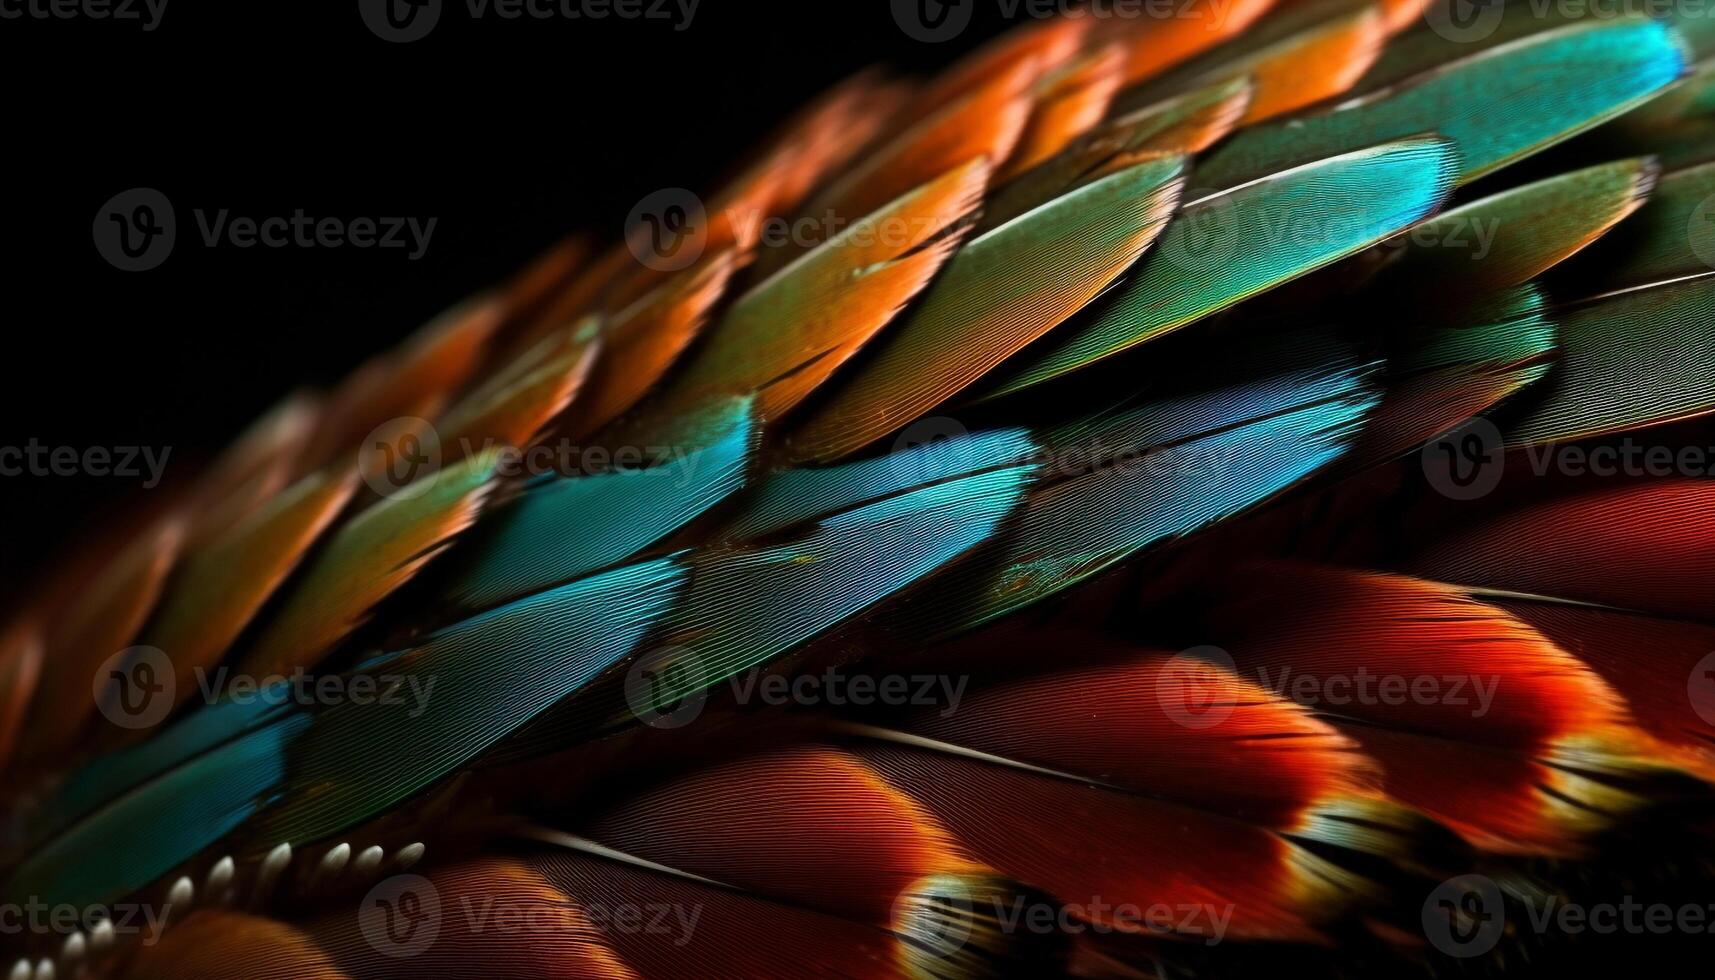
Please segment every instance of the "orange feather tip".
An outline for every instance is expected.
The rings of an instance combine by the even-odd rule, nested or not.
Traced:
[[[1243,66],[1252,76],[1256,95],[1239,125],[1248,125],[1286,114],[1341,95],[1354,87],[1378,58],[1387,37],[1387,20],[1379,7],[1364,7],[1352,15],[1334,19],[1272,48]]]
[[[1595,672],[1523,621],[1450,586],[1392,575],[1276,563],[1249,567],[1222,585],[1233,597],[1217,604],[1209,618],[1239,639],[1227,645],[1242,671],[1267,672],[1272,687],[1308,707],[1353,719],[1339,728],[1382,764],[1386,794],[1441,821],[1481,848],[1568,853],[1581,839],[1639,803],[1633,793],[1611,786],[1605,776],[1643,776],[1660,769],[1658,745],[1635,726],[1624,699]],[[1432,761],[1462,753],[1481,761],[1479,777]],[[1463,795],[1449,797],[1453,785],[1464,785]],[[1492,807],[1477,805],[1478,797],[1495,799]]]
[[[1078,643],[1093,664],[975,689],[951,712],[923,712],[903,726],[912,733],[997,756],[1220,812],[1284,832],[1304,830],[1316,812],[1346,809],[1348,800],[1377,797],[1380,774],[1355,743],[1299,705],[1236,674],[1217,660],[1121,647],[1110,640],[1090,637]],[[1066,646],[1066,637],[1056,636],[1055,645]]]
[[[476,521],[496,488],[502,453],[490,448],[441,470],[416,472],[414,480],[372,484],[372,488],[389,492],[345,524],[330,538],[282,607],[274,612],[256,643],[241,659],[241,673],[256,677],[277,676],[314,668],[338,643],[367,621],[375,606],[415,576]]]
[[[979,204],[990,173],[986,160],[978,157],[961,164],[845,230],[737,299],[681,374],[646,411],[638,431],[655,432],[671,427],[673,419],[710,398],[757,392],[759,416],[774,420],[805,398],[888,323],[929,282],[964,236],[965,222]]]
[[[1039,83],[1037,102],[1007,164],[996,176],[997,183],[1009,180],[1059,153],[1077,138],[1101,122],[1119,88],[1125,60],[1123,51],[1117,46],[1109,46],[1085,57]]]
[[[1014,75],[1025,65],[1029,66],[1029,81],[1055,71],[1079,55],[1092,26],[1092,19],[1079,16],[1063,16],[1040,21],[1003,35],[948,69],[928,86],[916,102],[915,118],[920,118],[945,107],[954,101]]]
[[[354,451],[365,434],[398,419],[435,416],[475,371],[492,335],[501,326],[505,311],[503,301],[493,296],[474,299],[441,315],[395,351],[378,356],[352,375],[329,399],[326,418],[305,455],[307,470],[323,466],[343,453]]]
[[[540,365],[526,369],[513,381],[501,389],[476,392],[450,410],[437,427],[446,461],[456,461],[483,449],[496,446],[528,448],[577,397],[600,353],[600,341],[592,338],[572,343]]]
[[[1186,0],[1170,14],[1144,17],[1131,26],[1125,41],[1130,51],[1124,78],[1127,85],[1135,85],[1147,81],[1172,67],[1213,48],[1228,39],[1236,36],[1274,6],[1275,0],[1236,0],[1230,3],[1212,4],[1197,0]]]
[[[1094,182],[969,241],[907,320],[882,341],[876,353],[791,435],[788,452],[798,462],[830,462],[852,453],[897,430],[966,389],[985,374],[1077,313],[1135,262],[1163,230],[1175,210],[1184,182],[1181,160],[1166,159]],[[992,269],[1009,269],[1005,288],[996,288]]]
[[[740,261],[739,253],[728,249],[708,257],[678,275],[613,319],[603,332],[603,354],[596,361],[585,390],[579,395],[567,435],[580,439],[604,427],[632,407],[660,382],[702,331],[715,307],[724,297]]]
[[[811,218],[820,220],[826,214],[842,221],[873,213],[898,197],[978,157],[994,162],[1007,160],[1025,129],[1034,103],[1030,90],[1038,74],[1035,62],[1016,63],[970,94],[907,129],[871,155],[864,163],[847,172],[804,209]]]
[[[186,552],[144,634],[144,645],[163,651],[176,672],[175,705],[189,700],[202,685],[192,673],[212,668],[348,504],[357,485],[357,472],[348,468],[338,473],[322,472],[303,479],[240,522],[223,538]]]
[[[1367,888],[1360,880],[1274,834],[1243,823],[1114,790],[940,753],[889,746],[859,748],[859,756],[941,822],[972,857],[1009,877],[1041,888],[1075,920],[1113,931],[1212,944],[1231,939],[1320,940],[1317,923],[1332,920]],[[1090,847],[1091,841],[1125,842],[1124,846]],[[1076,822],[1077,833],[1067,833],[1069,821]]]

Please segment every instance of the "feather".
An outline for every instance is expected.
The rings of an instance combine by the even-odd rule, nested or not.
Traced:
[[[314,430],[322,407],[316,397],[300,392],[285,399],[245,430],[198,483],[194,496],[194,519],[188,531],[186,546],[197,547],[217,538],[246,515],[285,488]]]
[[[479,355],[499,325],[504,311],[499,301],[481,298],[446,312],[396,351],[380,355],[351,375],[328,399],[323,421],[303,454],[302,472],[328,465],[338,454],[350,452],[367,434],[386,423],[400,418],[429,418],[439,413],[481,360]]]
[[[1708,198],[1715,193],[1715,163],[1669,172],[1660,178],[1648,200],[1631,219],[1615,229],[1613,233],[1564,269],[1565,288],[1576,296],[1596,296],[1710,274],[1711,264],[1702,257],[1715,255],[1715,222],[1701,218]]]
[[[583,386],[600,351],[599,341],[574,336],[538,363],[516,364],[502,371],[494,383],[482,386],[453,406],[436,426],[445,462],[455,462],[480,451],[503,447],[528,448],[553,420],[565,410]],[[533,351],[527,358],[534,360],[541,355]]]
[[[1416,325],[1399,338],[1389,356],[1386,392],[1348,459],[1351,468],[1364,468],[1421,447],[1439,435],[1449,433],[1476,416],[1488,412],[1549,376],[1558,346],[1558,330],[1548,314],[1548,302],[1536,286],[1523,286],[1462,302],[1453,302],[1428,314],[1437,322]],[[1393,303],[1399,294],[1387,293]]]
[[[1025,128],[1034,104],[1031,90],[1043,68],[1037,61],[1029,60],[1015,63],[966,96],[902,132],[814,197],[801,211],[819,223],[827,216],[839,221],[851,221],[874,212],[903,195],[979,158],[996,167],[1010,156]],[[771,250],[758,265],[759,274],[771,275],[819,239]]]
[[[880,349],[791,435],[791,452],[796,459],[826,461],[840,458],[901,427],[963,389],[1007,357],[1063,322],[1113,281],[1155,240],[1176,204],[1183,181],[1181,160],[1169,158],[1135,167],[1089,185],[975,239],[960,252],[914,312],[882,341]]]
[[[977,870],[946,832],[914,803],[849,754],[831,748],[808,746],[736,761],[669,782],[594,815],[579,825],[583,836],[632,856],[789,903],[880,925],[890,922],[897,897],[920,877]]]
[[[634,405],[661,380],[702,330],[715,306],[723,297],[737,266],[737,253],[729,250],[714,254],[676,276],[617,316],[602,329],[602,354],[594,363],[586,388],[581,393],[567,435],[570,439],[584,438],[605,426]]]
[[[201,909],[166,931],[158,943],[139,946],[119,975],[127,980],[348,980],[349,976],[313,939],[298,928],[275,920],[226,909]]]
[[[1715,697],[1715,685],[1706,684],[1705,661],[1715,649],[1715,627],[1569,603],[1524,599],[1491,601],[1532,626],[1590,667],[1621,695],[1632,708],[1638,726],[1658,740],[1681,751],[1678,763],[1708,780],[1715,779]]]
[[[954,252],[962,234],[955,226],[977,206],[989,169],[982,160],[969,160],[846,230],[739,298],[719,321],[704,344],[646,414],[671,417],[712,397],[758,393],[757,413],[770,420],[798,403],[883,328]],[[618,438],[635,442],[639,439],[629,434]],[[640,423],[645,434],[652,423]]]
[[[996,182],[1003,182],[1053,157],[1075,139],[1100,122],[1106,114],[1109,104],[1120,84],[1125,58],[1119,46],[1109,46],[1087,56],[1041,81],[1036,104],[1007,164],[995,177]]]
[[[1547,380],[1541,397],[1522,409],[1517,419],[1502,419],[1504,437],[1508,446],[1527,446],[1622,432],[1704,415],[1715,410],[1715,319],[1708,310],[1715,297],[1715,279],[1704,277],[1588,301],[1558,316],[1559,364]]]
[[[1412,228],[1407,246],[1382,288],[1425,293],[1445,288],[1445,283],[1455,278],[1472,293],[1523,285],[1591,245],[1640,208],[1656,188],[1657,168],[1650,159],[1627,159],[1571,172],[1528,184],[1448,210]]]
[[[307,717],[291,717],[215,748],[184,766],[167,771],[76,823],[54,829],[55,836],[32,847],[28,854],[7,870],[5,887],[10,894],[38,895],[49,904],[63,902],[80,907],[114,904],[150,884],[226,835],[259,809],[269,792],[284,775],[283,749],[306,725]]]
[[[1026,464],[995,469],[918,488],[826,518],[786,540],[711,548],[699,556],[687,600],[671,617],[662,645],[669,674],[638,705],[633,697],[631,713],[646,716],[740,672],[766,662],[893,597],[990,539],[1018,506],[1034,467]]]
[[[943,824],[974,857],[1017,879],[1035,883],[1079,921],[1102,929],[1213,944],[1227,938],[1313,940],[1319,935],[1313,924],[1356,898],[1359,881],[1296,845],[1248,825],[1094,786],[938,752],[882,745],[861,750],[859,756]],[[1090,839],[1127,841],[1127,845],[1098,853],[1061,831],[1070,817]]]
[[[307,937],[349,976],[378,980],[412,980],[423,975],[424,957],[432,955],[435,975],[460,980],[629,980],[636,976],[613,950],[608,934],[622,927],[598,921],[601,906],[587,907],[571,899],[535,868],[519,858],[473,859],[420,876],[399,876],[377,885],[359,914],[328,913],[305,924]]]
[[[1423,13],[1425,24],[1396,38],[1361,82],[1360,92],[1397,84],[1461,58],[1518,42],[1535,35],[1577,24],[1611,20],[1619,10],[1600,12],[1594,8],[1569,5],[1496,4],[1477,11],[1475,18],[1453,5],[1460,0],[1429,0]],[[1654,17],[1670,25],[1695,44],[1699,56],[1707,55],[1707,18],[1671,5],[1649,12]]]
[[[1125,39],[1130,47],[1130,57],[1125,76],[1128,86],[1140,83],[1243,32],[1273,7],[1275,0],[1235,0],[1231,3],[1218,5],[1185,0],[1170,13],[1138,18]]]
[[[1258,28],[1127,91],[1116,109],[1123,113],[1187,90],[1233,78],[1248,77],[1256,92],[1240,124],[1249,124],[1282,115],[1346,92],[1379,55],[1387,33],[1384,15],[1379,5],[1336,2],[1307,4],[1265,19]]]
[[[1032,461],[1040,448],[1026,429],[1005,429],[932,440],[887,456],[837,466],[788,470],[769,477],[745,500],[743,508],[715,537],[719,540],[738,541],[759,539],[857,506],[877,502],[916,487]]]
[[[476,520],[493,488],[499,458],[491,449],[441,471],[426,475],[400,495],[381,500],[337,530],[268,622],[256,645],[242,655],[239,671],[253,677],[272,677],[314,667],[341,640],[366,620],[376,604],[412,578]]]
[[[1266,376],[1216,392],[1127,406],[1068,424],[1043,436],[1048,452],[1042,476],[1019,517],[989,553],[939,586],[935,598],[900,618],[915,637],[935,637],[974,627],[1056,594],[1149,547],[1177,539],[1257,505],[1339,458],[1376,398],[1366,384],[1368,367],[1337,359],[1330,365]]]
[[[1277,693],[1195,657],[1126,646],[1106,637],[1037,629],[1010,638],[1028,661],[1047,646],[1078,650],[1078,664],[1046,672],[1036,665],[1033,674],[975,689],[952,709],[938,707],[913,711],[896,725],[902,732],[1095,783],[1222,814],[1282,832],[1329,837],[1324,821],[1337,825],[1367,811],[1379,823],[1379,773],[1348,738]],[[973,658],[960,666],[994,670],[993,637],[984,642],[981,662]]]
[[[177,703],[182,704],[199,689],[197,674],[214,666],[341,512],[355,489],[356,473],[321,473],[305,478],[241,521],[237,527],[217,541],[185,555],[145,635],[145,644],[164,651],[178,674],[175,686]]]
[[[1314,163],[1224,192],[1192,200],[1164,234],[1159,248],[1117,291],[1094,318],[1027,351],[1018,366],[1009,366],[983,388],[984,397],[1003,395],[1053,379],[1208,316],[1267,289],[1365,248],[1415,223],[1440,206],[1458,173],[1451,144],[1441,140],[1415,139],[1396,142]]]
[[[149,529],[127,549],[44,627],[42,665],[35,698],[19,750],[20,758],[33,759],[65,751],[91,721],[97,707],[91,685],[103,663],[127,650],[158,602],[169,573],[179,557],[184,535],[182,520],[169,519]]]
[[[1039,77],[1056,71],[1077,57],[1087,38],[1091,24],[1086,18],[1073,16],[1044,18],[1019,30],[1006,33],[973,52],[944,71],[926,87],[907,111],[907,118],[915,121],[940,110],[957,100],[987,89],[998,81],[1011,86],[1020,65],[1032,65],[1032,73]]]
[[[757,427],[749,399],[732,399],[711,409],[707,445],[664,460],[648,469],[536,481],[496,514],[467,552],[448,599],[458,608],[483,608],[523,596],[618,563],[666,536],[741,488],[756,445]]]
[[[1577,772],[1643,769],[1649,743],[1632,725],[1621,698],[1594,673],[1527,625],[1450,587],[1410,579],[1316,567],[1280,566],[1243,572],[1210,614],[1211,639],[1230,651],[1242,673],[1275,680],[1275,688],[1309,706],[1351,721],[1339,727],[1382,762],[1386,792],[1448,824],[1479,846],[1492,849],[1562,852],[1603,822],[1601,813],[1623,805],[1623,794],[1578,776]],[[1437,759],[1454,754],[1447,741],[1487,748],[1494,764],[1476,767],[1481,776],[1462,791]],[[1468,805],[1479,794],[1497,802],[1493,810]]]
[[[1316,115],[1248,129],[1217,150],[1199,170],[1199,180],[1212,187],[1233,187],[1309,161],[1424,132],[1436,132],[1454,141],[1462,161],[1458,182],[1465,183],[1631,109],[1677,80],[1688,65],[1678,36],[1668,26],[1647,19],[1625,18],[1568,27],[1473,55],[1417,77],[1394,89],[1383,89]]]
[[[1705,620],[1715,608],[1715,549],[1709,548],[1710,518],[1715,512],[1715,487],[1695,479],[1677,479],[1595,490],[1531,504],[1477,522],[1422,550],[1409,566],[1421,575],[1462,585],[1564,599],[1665,616]],[[1567,527],[1580,528],[1580,534],[1563,533]]]
[[[1091,182],[1163,156],[1198,153],[1224,136],[1243,114],[1251,94],[1248,80],[1236,79],[1164,101],[1117,119],[1073,141],[1061,152],[994,191],[986,203],[976,234],[981,235]]]

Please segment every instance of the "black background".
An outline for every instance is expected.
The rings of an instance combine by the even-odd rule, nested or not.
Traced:
[[[677,185],[704,191],[795,109],[854,71],[875,63],[925,74],[1005,28],[1002,3],[975,1],[971,28],[942,45],[914,41],[896,23],[888,0],[802,3],[702,0],[687,31],[661,20],[471,19],[464,0],[449,0],[433,33],[411,44],[387,43],[367,30],[354,0],[242,3],[225,0],[170,0],[155,31],[111,20],[0,19],[9,195],[1,233],[6,287],[0,445],[172,447],[167,478],[184,478],[275,401],[302,384],[325,386],[453,303],[505,277],[547,246],[580,227],[617,238],[634,203],[653,190]],[[140,478],[0,476],[0,584],[24,586],[62,538],[139,488]],[[413,263],[399,249],[203,247],[193,210],[257,217],[406,215],[438,218],[426,255]],[[90,233],[97,211],[113,195],[138,186],[162,190],[178,214],[178,242],[165,264],[144,273],[119,272],[98,255]]]

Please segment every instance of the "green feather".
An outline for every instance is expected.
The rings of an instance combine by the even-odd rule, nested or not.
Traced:
[[[1384,89],[1327,112],[1245,130],[1217,150],[1199,172],[1199,180],[1214,187],[1234,186],[1303,163],[1388,140],[1434,131],[1456,141],[1464,163],[1460,183],[1469,182],[1641,104],[1685,74],[1688,62],[1681,38],[1667,25],[1645,19],[1629,18],[1575,25],[1488,50],[1410,80],[1398,89]]]
[[[986,387],[987,397],[1010,393],[1056,378],[1182,327],[1394,235],[1440,207],[1458,171],[1452,145],[1445,140],[1422,138],[1396,142],[1321,161],[1193,202],[1165,232],[1154,253],[1093,320],[1025,352],[1023,362]]]

